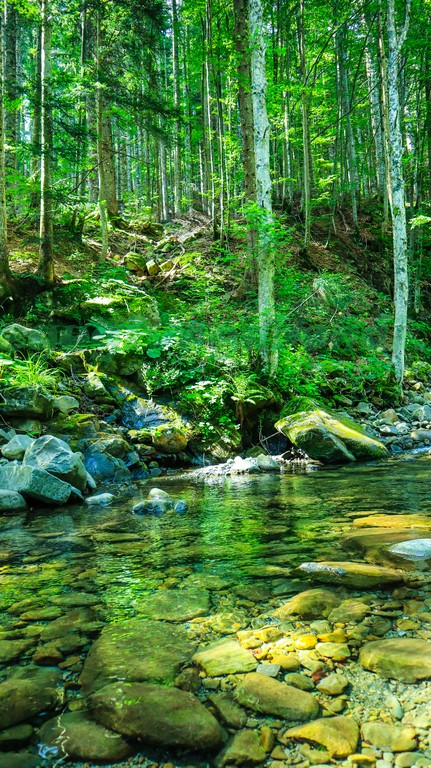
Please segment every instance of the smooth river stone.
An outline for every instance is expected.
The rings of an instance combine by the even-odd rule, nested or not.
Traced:
[[[389,548],[388,552],[396,555],[403,559],[414,561],[417,560],[427,560],[431,558],[431,538],[419,538],[393,545]]]
[[[387,586],[404,581],[404,574],[400,571],[379,566],[360,563],[344,562],[314,562],[304,563],[296,569],[296,573],[302,577],[306,576],[310,580],[328,583],[334,583],[345,586],[362,589],[367,588],[375,588]]]
[[[0,663],[7,663],[21,656],[35,645],[37,641],[36,637],[31,639],[5,640],[0,640]]]
[[[45,722],[39,733],[38,741],[52,748],[57,747],[57,757],[63,758],[68,757],[76,760],[103,762],[115,762],[123,760],[131,756],[135,752],[124,738],[119,734],[100,725],[90,718],[87,712],[68,712]]]
[[[302,741],[303,740],[315,743],[326,748],[329,754],[333,758],[345,758],[354,753],[356,749],[359,737],[359,729],[356,723],[348,717],[333,717],[331,718],[322,718],[310,723],[292,728],[286,731],[284,735],[290,739]]]
[[[106,626],[97,640],[93,643],[84,665],[80,680],[83,691],[87,694],[118,679],[133,682],[155,682],[172,683],[183,665],[190,661],[196,646],[190,642],[186,630],[166,623],[142,619],[133,619],[122,623]]]
[[[325,617],[341,602],[341,598],[335,593],[327,589],[319,588],[302,591],[291,598],[278,609],[274,615],[280,619],[284,619],[293,615],[297,615],[308,620]]]
[[[397,543],[420,538],[424,533],[423,529],[405,529],[397,528],[393,529],[387,527],[383,528],[366,528],[346,534],[340,539],[345,549],[361,553],[378,551],[383,547],[387,547]]]
[[[258,712],[284,718],[293,721],[306,721],[317,717],[319,706],[317,701],[312,694],[308,693],[269,677],[256,673],[251,673],[245,676],[234,692],[235,699],[243,706]]]
[[[258,732],[249,730],[243,730],[236,734],[231,738],[226,746],[216,758],[213,764],[218,768],[223,768],[228,765],[256,765],[266,761],[267,755],[262,746]]]
[[[207,675],[212,677],[221,675],[242,673],[254,671],[257,666],[257,661],[251,652],[242,647],[238,641],[229,638],[214,642],[210,645],[198,650],[193,657],[193,662],[202,668]]]
[[[397,726],[385,723],[373,722],[367,722],[362,725],[362,734],[363,740],[371,744],[378,749],[394,752],[404,752],[414,750],[417,745],[415,736],[416,732],[413,728]]]
[[[89,704],[93,717],[103,725],[126,736],[139,739],[146,743],[165,747],[180,747],[186,749],[212,751],[221,745],[223,737],[222,729],[214,717],[193,694],[176,688],[138,683],[117,683],[103,687],[89,697]]]
[[[195,617],[208,614],[210,610],[210,598],[209,593],[206,589],[192,588],[186,588],[179,590],[160,590],[154,594],[148,596],[140,602],[135,604],[136,609],[139,613],[147,616],[152,619],[173,622],[183,622],[191,619]]]
[[[431,678],[431,643],[421,639],[405,638],[390,638],[367,643],[361,648],[359,660],[363,668],[377,673],[382,678],[392,678],[407,683],[413,683],[419,680]]]

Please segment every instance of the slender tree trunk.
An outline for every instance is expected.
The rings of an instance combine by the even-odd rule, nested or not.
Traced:
[[[5,0],[4,5],[5,49],[4,55],[5,59],[4,67],[5,75],[4,91],[5,89],[6,108],[4,111],[5,133],[5,141],[9,147],[5,151],[5,163],[6,173],[16,170],[17,164],[16,148],[18,135],[18,114],[16,101],[18,97],[17,66],[17,20],[18,14],[15,6],[9,0]]]
[[[382,18],[382,14],[379,8],[378,21],[378,46],[380,69],[380,102],[382,133],[385,162],[385,173],[386,177],[384,201],[382,231],[383,235],[387,232],[389,223],[389,208],[391,204],[392,193],[390,175],[390,135],[389,118],[388,95],[388,73],[387,60],[384,43]]]
[[[173,78],[173,88],[175,116],[173,126],[173,160],[174,182],[173,186],[174,200],[174,216],[179,216],[181,213],[181,200],[182,196],[181,185],[181,168],[180,145],[180,121],[179,117],[180,103],[180,86],[179,57],[178,44],[179,32],[178,13],[176,0],[172,0],[172,56]]]
[[[4,24],[1,22],[0,37],[0,144],[0,312],[2,307],[2,302],[10,295],[11,289],[11,274],[9,264],[7,234],[6,201],[5,180],[5,146],[4,123],[4,73],[3,69],[4,53]]]
[[[41,93],[42,115],[42,130],[41,143],[42,147],[40,225],[40,260],[37,273],[48,283],[54,283],[53,236],[52,176],[53,127],[52,122],[52,21],[49,0],[42,0],[42,26],[41,49]]]
[[[42,122],[41,111],[41,102],[42,98],[41,93],[41,30],[39,25],[36,30],[35,78],[33,92],[33,99],[32,142],[31,171],[32,181],[34,180],[34,190],[32,191],[30,204],[32,209],[35,210],[39,208],[40,194],[41,151],[41,126]]]
[[[345,36],[345,25],[338,29],[336,35],[336,41],[340,89],[342,109],[346,131],[346,140],[349,184],[352,209],[352,215],[355,232],[359,230],[358,215],[358,194],[359,182],[357,168],[355,142],[351,118],[351,102],[349,92],[347,66],[347,56]],[[336,8],[336,18],[339,16]]]
[[[309,118],[309,97],[307,91],[307,82],[308,76],[306,62],[305,37],[305,21],[304,0],[300,0],[299,4],[298,27],[298,37],[300,64],[302,87],[301,99],[302,119],[303,159],[303,177],[302,206],[304,214],[304,248],[307,249],[310,243],[311,231],[311,168],[310,145]]]
[[[398,37],[395,24],[394,0],[387,0],[388,67],[388,89],[390,152],[390,176],[392,193],[391,200],[391,207],[393,234],[394,268],[394,293],[395,315],[392,359],[398,384],[402,386],[404,371],[405,346],[407,327],[408,289],[408,254],[404,180],[402,158],[402,139],[399,88],[399,56],[408,28],[410,9],[410,0],[407,0],[405,22],[403,30]]]
[[[106,178],[107,178],[105,165],[106,159],[106,147],[103,142],[104,121],[106,125],[104,100],[102,93],[102,88],[97,88],[96,103],[97,127],[98,174],[98,197],[99,211],[101,227],[101,237],[102,245],[101,254],[103,258],[106,258],[109,248],[107,199]],[[101,62],[101,52],[102,38],[100,9],[97,16],[96,66],[97,72],[100,72]],[[109,132],[112,127],[109,120]],[[114,178],[114,191],[115,189],[115,176]]]
[[[386,173],[383,140],[383,136],[379,98],[379,85],[376,66],[372,52],[367,45],[365,53],[365,58],[367,77],[370,96],[370,104],[371,124],[375,154],[375,161],[377,188],[378,192],[383,200],[386,181]]]
[[[273,376],[276,372],[278,360],[275,331],[274,274],[275,270],[274,255],[274,245],[271,241],[272,207],[271,193],[272,189],[270,173],[270,128],[267,115],[266,96],[267,85],[265,57],[265,43],[263,29],[263,20],[261,0],[249,0],[249,15],[251,51],[251,83],[253,110],[256,187],[256,199],[261,212],[262,220],[259,229],[258,254],[258,295],[260,356],[269,375]]]

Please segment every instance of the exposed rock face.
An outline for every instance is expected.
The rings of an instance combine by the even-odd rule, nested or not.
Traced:
[[[403,572],[392,569],[367,564],[350,562],[312,562],[303,564],[296,569],[298,574],[311,580],[326,583],[335,583],[340,585],[362,589],[387,586],[398,583],[403,581],[404,577]]]
[[[137,738],[146,743],[169,747],[181,747],[196,750],[204,749],[212,751],[221,745],[223,736],[221,728],[214,716],[205,708],[193,694],[176,688],[168,688],[164,686],[139,683],[117,683],[103,687],[89,697],[89,704],[93,717],[104,726],[130,737]]]
[[[33,499],[48,504],[63,504],[67,502],[73,493],[82,499],[80,492],[69,484],[61,480],[42,469],[38,469],[13,463],[9,463],[0,467],[0,488],[6,490],[11,490],[19,492],[26,498]]]
[[[25,667],[20,673],[0,683],[0,729],[4,729],[26,720],[43,711],[49,711],[58,706],[59,700],[58,692],[56,687],[61,678],[61,670],[44,670],[34,667]]]
[[[85,490],[87,483],[87,473],[80,454],[73,453],[69,445],[62,440],[51,435],[44,435],[33,442],[26,450],[23,461],[23,465],[46,471],[81,491]]]
[[[367,643],[361,648],[359,660],[363,668],[377,673],[381,678],[392,678],[407,683],[413,683],[419,680],[431,678],[431,643],[425,640],[409,638],[390,638]]]
[[[312,407],[292,414],[278,421],[275,425],[276,429],[285,435],[296,446],[312,458],[326,464],[339,463],[346,463],[360,459],[375,459],[388,457],[389,453],[382,443],[366,435],[362,427],[352,420],[323,409],[316,404],[311,402],[304,404]]]
[[[345,717],[335,717],[331,718],[322,718],[306,724],[289,729],[285,734],[289,738],[301,741],[303,740],[313,742],[318,745],[325,747],[329,754],[333,758],[343,758],[347,757],[355,752],[359,737],[359,729],[355,721]]]
[[[17,351],[32,352],[36,353],[48,350],[50,345],[48,338],[45,333],[37,329],[30,328],[14,323],[2,329],[1,336]]]
[[[114,762],[123,760],[131,756],[134,751],[125,739],[119,734],[100,725],[90,718],[87,712],[68,712],[45,722],[39,733],[39,741],[43,744],[57,749],[57,756],[64,759],[65,757],[86,761]]]
[[[311,694],[258,673],[250,673],[244,677],[243,681],[236,688],[234,694],[235,699],[243,706],[261,713],[273,715],[293,721],[306,721],[316,717],[319,710],[318,702]]]
[[[84,693],[92,692],[116,680],[125,680],[133,682],[155,682],[172,683],[183,664],[190,661],[195,648],[189,641],[187,633],[184,629],[166,623],[142,619],[133,619],[117,625],[106,626],[91,648],[84,665],[80,680]]]

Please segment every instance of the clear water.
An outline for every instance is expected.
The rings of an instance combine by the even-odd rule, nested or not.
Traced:
[[[280,475],[248,476],[199,480],[187,474],[162,478],[142,484],[140,488],[118,490],[118,499],[109,507],[90,508],[81,506],[37,510],[27,514],[0,518],[0,634],[11,630],[25,634],[50,622],[21,616],[28,608],[16,609],[16,602],[28,600],[28,605],[52,606],[56,598],[83,592],[97,597],[97,604],[91,608],[97,621],[104,623],[130,618],[141,611],[147,596],[162,588],[181,588],[189,575],[213,574],[229,582],[229,588],[211,592],[213,613],[238,610],[251,617],[265,610],[265,593],[271,597],[300,591],[302,585],[291,580],[289,571],[302,562],[317,559],[346,559],[339,542],[341,534],[350,528],[353,517],[375,513],[431,513],[431,458],[427,453],[373,464],[291,471]],[[136,516],[130,509],[156,485],[189,503],[189,511],[181,516],[171,510],[163,516]],[[263,590],[261,606],[238,597],[241,586]],[[71,679],[78,678],[79,668],[65,673]],[[11,670],[4,665],[0,669],[0,677],[6,677]],[[24,656],[18,663],[30,663]],[[73,609],[62,607],[64,614]]]

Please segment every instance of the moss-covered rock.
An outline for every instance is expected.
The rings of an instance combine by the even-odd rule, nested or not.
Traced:
[[[83,761],[108,762],[115,762],[124,760],[132,755],[134,750],[121,735],[105,728],[92,720],[86,712],[67,712],[44,723],[39,734],[39,742],[52,748],[55,755],[62,759],[66,757]]]
[[[318,460],[325,464],[338,463],[346,463],[361,459],[375,459],[384,458],[389,455],[385,446],[380,442],[369,437],[359,424],[348,418],[334,413],[314,403],[312,409],[299,410],[279,420],[275,425],[276,429],[287,437],[297,447],[306,453],[310,458]],[[298,403],[299,407],[312,404],[312,402]]]
[[[159,450],[166,453],[178,453],[186,448],[188,440],[185,430],[169,423],[156,427],[152,435],[152,441],[155,447]]]
[[[14,323],[2,329],[1,333],[1,337],[9,343],[15,351],[32,352],[36,353],[48,350],[50,345],[48,338],[45,333],[37,329],[30,328]]]

